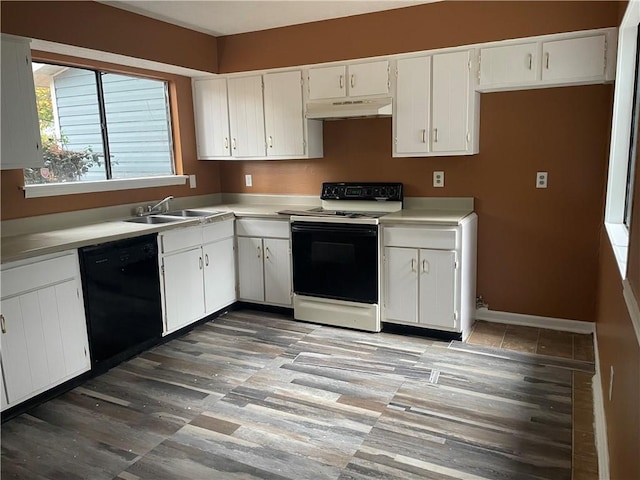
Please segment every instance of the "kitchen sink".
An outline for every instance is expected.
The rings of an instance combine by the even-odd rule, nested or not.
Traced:
[[[135,217],[124,221],[131,223],[152,224],[160,224],[178,222],[183,220],[183,218],[160,216],[151,215],[149,216]]]
[[[210,211],[196,210],[186,209],[184,210],[174,211],[163,214],[166,215],[171,216],[186,217],[206,217],[222,213],[224,213],[219,211]]]

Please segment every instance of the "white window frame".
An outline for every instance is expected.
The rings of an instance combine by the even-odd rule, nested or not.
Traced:
[[[634,96],[635,91],[634,86],[636,66],[636,52],[638,29],[638,24],[640,20],[640,0],[630,0],[619,29],[618,48],[611,137],[608,180],[605,209],[605,225],[617,262],[622,279],[626,278],[629,237],[629,231],[624,223],[626,190],[629,161],[629,154]],[[638,184],[634,188],[640,188]]]

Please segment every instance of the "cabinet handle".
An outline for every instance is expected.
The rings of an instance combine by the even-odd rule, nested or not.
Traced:
[[[228,137],[225,137],[224,140],[224,148],[226,151],[229,147],[229,141]]]
[[[530,52],[528,55],[528,69],[531,70],[532,68],[532,58],[533,56]]]
[[[236,140],[235,136],[232,140],[232,149],[235,150],[236,150]]]
[[[549,69],[549,59],[550,55],[549,52],[546,52],[545,55],[545,68],[548,69]]]
[[[4,315],[0,315],[0,327],[3,334],[6,334],[7,332],[6,328],[5,319]]]
[[[205,254],[205,265],[208,266],[209,266],[209,259],[208,254]]]
[[[423,259],[422,264],[422,269],[423,273],[429,273],[430,267],[429,262],[425,259]]]
[[[434,142],[438,143],[438,129],[436,128],[434,128]]]
[[[426,143],[426,129],[422,129],[422,143]]]
[[[268,139],[268,146],[269,148],[273,148],[273,140],[272,136],[269,136]]]
[[[415,258],[412,258],[411,261],[411,270],[412,272],[416,272],[416,264],[417,262]]]
[[[350,84],[351,88],[354,88],[355,86],[355,75],[353,74],[351,75],[350,76]]]
[[[261,248],[259,245],[257,248],[257,257],[260,258],[261,258]]]
[[[201,269],[202,271],[203,267],[203,261],[202,257],[199,257],[199,269]]]
[[[266,260],[269,260],[270,251],[268,247],[266,247],[265,250],[265,256]]]
[[[339,85],[340,89],[343,89],[344,87],[344,75],[340,75],[339,78]]]

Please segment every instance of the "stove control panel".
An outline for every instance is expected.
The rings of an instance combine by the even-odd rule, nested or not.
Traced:
[[[365,183],[343,182],[324,182],[322,187],[321,200],[359,200],[382,201],[403,201],[403,183]]]

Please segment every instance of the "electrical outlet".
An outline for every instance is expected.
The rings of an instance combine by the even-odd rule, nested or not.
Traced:
[[[434,171],[433,174],[433,187],[444,187],[444,171]]]
[[[252,176],[251,174],[247,174],[246,176],[245,174],[245,186],[250,187],[252,187]]]
[[[190,175],[189,176],[189,185],[192,189],[196,188],[197,183],[196,182],[196,175],[192,175],[194,174]]]
[[[610,366],[610,374],[609,391],[608,393],[609,397],[609,401],[613,400],[612,399],[613,390],[614,374],[614,370],[613,366]]]
[[[547,188],[548,174],[548,172],[537,172],[536,177],[536,188]]]

